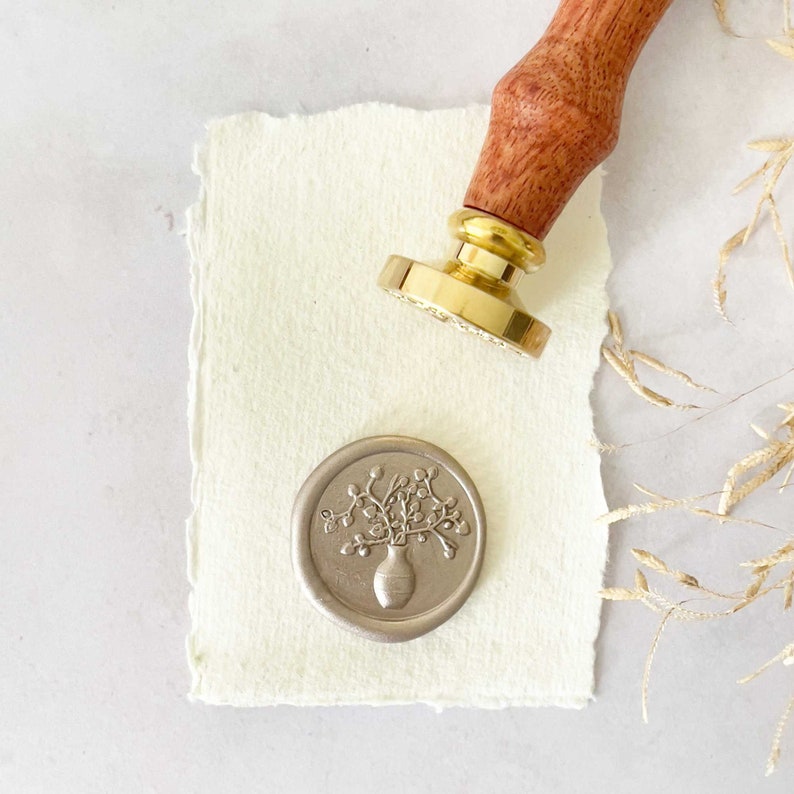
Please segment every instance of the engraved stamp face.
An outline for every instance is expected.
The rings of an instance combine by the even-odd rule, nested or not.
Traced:
[[[380,437],[358,441],[329,456],[308,479],[297,498],[293,520],[293,562],[306,594],[320,610],[340,624],[375,640],[394,641],[415,638],[443,622],[458,609],[474,586],[484,553],[485,523],[481,501],[468,475],[454,459],[438,448],[415,439]]]

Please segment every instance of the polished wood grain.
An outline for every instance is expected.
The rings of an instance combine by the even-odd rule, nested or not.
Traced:
[[[464,202],[466,206],[489,212],[542,240],[582,180],[611,152],[617,141],[626,82],[642,47],[673,0],[562,0],[553,20],[537,45],[499,81],[494,91],[488,133]]]

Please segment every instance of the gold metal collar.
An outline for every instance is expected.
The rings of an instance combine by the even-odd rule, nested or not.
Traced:
[[[447,261],[428,264],[395,255],[389,257],[378,279],[379,286],[394,295],[427,310],[436,317],[523,355],[540,356],[551,332],[547,326],[525,311],[513,290],[525,273],[535,273],[545,262],[545,250],[539,240],[496,217],[476,209],[464,208],[453,213],[449,220],[449,230],[454,239]]]

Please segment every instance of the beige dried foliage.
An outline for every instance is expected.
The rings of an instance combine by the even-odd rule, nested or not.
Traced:
[[[683,372],[667,365],[655,358],[635,350],[629,350],[628,353],[631,358],[646,365],[655,370],[680,381],[691,388],[712,393],[717,393],[711,387],[697,383],[690,376]]]
[[[609,310],[608,319],[610,329],[611,345],[607,344],[602,345],[601,352],[607,362],[633,392],[649,403],[658,407],[686,410],[700,409],[703,407],[695,404],[678,402],[653,390],[642,382],[636,371],[636,364],[640,363],[673,379],[677,380],[694,389],[715,393],[713,389],[698,383],[687,374],[666,364],[654,357],[633,349],[626,349],[622,325],[616,312]]]
[[[706,621],[723,617],[728,617],[746,606],[748,602],[738,598],[732,607],[721,610],[695,610],[684,606],[684,600],[675,600],[658,591],[652,589],[635,600],[641,600],[643,604],[656,613],[663,614],[670,609],[674,609],[676,620],[684,622],[693,622]]]
[[[785,647],[771,659],[764,663],[752,673],[738,680],[738,684],[745,684],[755,679],[771,667],[779,662],[786,664],[791,664],[794,660],[794,642]]]
[[[794,61],[794,31],[792,27],[791,0],[783,0],[783,28],[780,38],[766,38],[766,44],[776,52]],[[712,6],[718,21],[723,31],[728,35],[735,38],[745,38],[738,35],[732,25],[729,18],[729,5],[728,0],[712,0]]]
[[[792,696],[780,718],[775,731],[773,738],[771,750],[768,758],[765,773],[767,777],[775,771],[780,755],[782,737],[787,724],[794,710],[794,696]]]
[[[713,0],[712,4],[720,25],[725,33],[732,36],[736,35],[732,28],[728,19],[727,0]]]
[[[611,524],[640,515],[646,515],[665,510],[680,508],[694,515],[713,520],[720,524],[740,524],[767,529],[782,533],[787,531],[771,524],[753,519],[722,514],[703,507],[697,506],[696,502],[723,495],[723,490],[696,496],[675,499],[651,492],[635,483],[634,487],[638,490],[653,497],[656,501],[627,505],[613,510],[596,518],[596,523]]]
[[[722,318],[731,324],[732,322],[727,315],[725,307],[727,296],[727,289],[725,285],[726,279],[725,269],[731,255],[735,249],[744,243],[748,227],[745,227],[736,233],[720,248],[718,260],[718,266],[717,271],[712,282],[712,287],[715,307]]]
[[[768,39],[766,43],[777,53],[793,60],[794,60],[794,35],[789,34],[786,41],[782,41],[775,39]]]
[[[766,580],[769,574],[769,570],[764,570],[755,575],[755,576],[745,590],[743,595],[745,600],[749,601],[757,596],[762,586]]]
[[[756,520],[731,514],[734,508],[788,467],[778,491],[782,491],[794,482],[794,401],[778,405],[785,415],[773,432],[754,427],[764,444],[746,455],[729,469],[721,490],[693,497],[671,498],[638,485],[634,486],[650,500],[614,509],[598,519],[606,524],[677,508],[720,525],[733,523],[787,534],[789,538],[769,554],[740,563],[740,570],[746,571],[748,579],[741,590],[727,593],[704,585],[695,576],[675,568],[646,549],[632,549],[632,554],[643,568],[635,570],[633,588],[614,587],[601,591],[604,598],[617,601],[637,601],[661,617],[646,656],[642,682],[642,715],[647,722],[650,675],[663,631],[672,621],[687,622],[727,618],[754,605],[771,594],[780,593],[782,610],[791,610],[794,594],[794,532]],[[768,217],[779,246],[789,280],[794,287],[794,267],[775,193],[782,175],[794,156],[794,137],[779,137],[750,142],[749,149],[767,154],[766,161],[735,188],[735,194],[760,181],[761,191],[748,224],[729,238],[720,250],[718,267],[712,283],[715,307],[726,321],[731,322],[726,313],[726,267],[737,249],[747,244],[764,217]],[[654,357],[626,347],[624,333],[617,315],[610,311],[609,322],[613,344],[602,347],[605,359],[635,393],[654,406],[687,409],[698,407],[679,403],[647,387],[636,374],[639,363],[697,390],[713,391]],[[791,0],[784,0],[784,37],[767,40],[771,49],[794,60],[794,32],[791,25]],[[770,775],[779,760],[783,733],[794,711],[794,696],[784,709],[774,733],[766,771]],[[696,416],[685,423],[649,441],[660,440],[794,372],[790,367],[786,372]],[[699,600],[709,602],[715,608],[691,609],[686,600],[668,595],[651,585],[645,572],[652,573],[673,588],[688,593],[695,592]],[[739,683],[749,682],[776,664],[794,665],[794,641]],[[713,0],[713,7],[723,31],[736,37],[729,17],[728,0]],[[607,455],[643,442],[609,444],[594,439],[594,446]],[[715,500],[717,504],[709,507],[706,500]]]
[[[639,563],[650,570],[665,574],[669,574],[671,569],[660,559],[651,553],[645,550],[635,548],[631,550],[632,554]]]
[[[745,391],[738,394],[713,407],[706,409],[675,427],[658,435],[635,441],[617,444],[605,442],[595,437],[590,439],[590,444],[604,454],[613,454],[640,445],[663,440],[705,419],[718,412],[730,407],[747,397],[791,375],[794,371],[794,367],[789,367],[785,371],[762,382]]]
[[[612,587],[610,588],[605,588],[599,591],[599,595],[605,600],[619,601],[636,600],[641,600],[643,596],[642,592],[628,588]]]
[[[768,776],[774,772],[780,757],[782,739],[786,726],[789,721],[794,710],[794,697],[792,697],[787,704],[776,726],[766,767],[766,775]],[[791,643],[771,659],[764,663],[759,668],[749,675],[739,679],[738,684],[744,684],[750,682],[774,665],[780,662],[785,665],[794,665],[794,643]]]
[[[790,610],[794,597],[794,538],[788,530],[789,538],[770,553],[739,563],[740,570],[747,570],[749,577],[742,591],[726,592],[702,584],[696,576],[678,569],[648,550],[633,548],[632,554],[642,568],[635,571],[633,587],[613,587],[602,591],[603,597],[615,601],[637,601],[661,617],[647,654],[643,674],[641,696],[643,720],[648,720],[648,696],[652,668],[662,634],[670,622],[706,621],[729,617],[757,603],[771,594],[782,593],[782,610]],[[728,513],[734,506],[771,479],[794,455],[794,402],[785,402],[778,405],[783,417],[771,432],[754,428],[765,443],[764,447],[749,454],[731,468],[722,490],[691,497],[671,498],[649,488],[635,484],[636,489],[652,501],[616,508],[599,519],[608,523],[676,508],[721,524],[731,522],[783,532],[787,531],[759,521],[733,516]],[[691,609],[684,599],[672,597],[649,583],[646,572],[653,573],[680,591],[694,591],[699,597],[718,607],[711,609]],[[783,733],[794,709],[789,703],[775,730],[766,772],[773,771],[779,759]],[[794,642],[739,683],[750,681],[778,662],[794,665]],[[716,511],[703,505],[711,499],[720,501]]]
[[[740,567],[749,567],[753,569],[753,573],[758,573],[764,570],[768,570],[782,563],[794,561],[794,541],[789,541],[771,554],[764,557],[755,559],[740,563]]]
[[[733,507],[774,477],[786,466],[794,466],[794,413],[789,410],[790,403],[783,403],[778,406],[787,414],[776,428],[774,433],[770,434],[761,429],[751,426],[766,443],[762,448],[752,451],[740,460],[729,469],[723,488],[717,512],[726,516]],[[790,478],[790,471],[784,480],[784,487]]]
[[[794,265],[775,196],[775,192],[782,174],[794,156],[794,137],[782,137],[755,141],[748,144],[748,149],[769,154],[764,164],[736,186],[733,193],[741,192],[752,184],[760,180],[762,184],[762,188],[749,223],[729,238],[720,249],[717,269],[712,282],[712,290],[715,306],[718,312],[726,321],[730,322],[726,309],[727,294],[726,281],[726,267],[736,249],[747,244],[756,230],[765,210],[769,218],[780,249],[780,254],[784,264],[790,284],[794,288]]]
[[[614,454],[627,446],[628,445],[616,444],[612,444],[603,442],[594,435],[589,441],[589,444],[595,448],[601,453],[606,454]]]
[[[655,501],[646,502],[628,505],[615,509],[597,518],[597,523],[609,524],[628,519],[636,516],[645,515],[690,505],[705,498],[704,496],[696,496],[676,499],[650,494],[655,497]],[[638,490],[644,490],[635,484]]]
[[[673,568],[657,556],[643,549],[632,549],[633,556],[647,569],[673,580],[683,587],[696,590],[705,598],[730,603],[726,608],[710,610],[695,610],[685,606],[685,601],[673,599],[650,586],[644,572],[636,569],[633,588],[612,587],[600,592],[605,599],[617,601],[638,601],[662,617],[650,645],[646,659],[642,683],[642,706],[643,720],[648,721],[648,696],[651,670],[662,633],[671,619],[683,622],[710,620],[729,617],[744,609],[769,594],[783,589],[785,597],[789,601],[794,579],[794,569],[788,570],[785,576],[766,586],[767,580],[773,575],[775,566],[794,561],[794,540],[767,557],[742,563],[743,567],[752,567],[752,579],[743,592],[725,593],[702,586],[696,577]],[[751,680],[779,661],[788,664],[794,663],[794,642],[760,668],[739,682],[744,683]]]
[[[727,599],[736,598],[736,596],[728,595],[703,587],[695,576],[680,570],[672,569],[663,561],[648,551],[640,549],[632,549],[632,553],[636,560],[650,570],[672,578],[681,585],[698,591],[702,594]],[[651,592],[647,586],[643,590]]]
[[[794,697],[792,697],[787,704],[777,723],[766,765],[766,775],[768,776],[774,772],[780,757],[782,739],[786,726],[794,712]],[[738,684],[744,684],[753,680],[770,668],[778,663],[789,665],[794,664],[794,642],[785,647],[771,659],[764,663],[756,671],[738,680]]]
[[[762,448],[754,450],[741,459],[728,470],[722,490],[713,493],[680,498],[672,498],[653,493],[635,484],[638,490],[653,497],[654,501],[632,504],[617,508],[599,517],[597,522],[609,524],[637,516],[683,507],[696,515],[724,522],[731,520],[774,529],[768,524],[750,519],[729,518],[730,510],[788,466],[788,471],[779,488],[781,492],[790,482],[794,468],[794,403],[782,403],[777,406],[786,414],[771,434],[751,425],[766,443]],[[715,495],[719,495],[719,503],[716,512],[695,504]]]
[[[648,697],[651,669],[661,636],[669,620],[675,612],[677,608],[673,607],[665,612],[652,639],[646,658],[643,674],[641,689],[641,695],[642,717],[644,722],[648,724]]]

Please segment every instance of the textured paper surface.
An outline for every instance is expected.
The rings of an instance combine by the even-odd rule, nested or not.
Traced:
[[[606,551],[606,531],[592,520],[604,510],[597,452],[588,444],[593,431],[589,394],[605,326],[605,282],[611,265],[600,207],[601,175],[595,173],[584,183],[547,239],[548,266],[521,284],[526,306],[554,329],[541,361],[520,358],[452,329],[380,292],[374,282],[387,253],[435,259],[447,249],[444,219],[461,201],[485,132],[488,111],[485,107],[427,112],[366,104],[312,117],[275,118],[251,113],[213,122],[195,160],[202,182],[201,200],[188,213],[195,313],[191,347],[190,419],[194,510],[188,528],[192,628],[188,640],[193,696],[208,703],[241,705],[427,702],[435,706],[584,705],[592,695],[594,650],[600,611],[599,590]],[[447,623],[422,639],[398,645],[375,644],[339,629],[315,611],[301,593],[290,563],[290,514],[295,493],[316,464],[337,448],[357,438],[381,434],[413,435],[443,447],[464,465],[480,490],[488,518],[488,543],[481,578],[469,602]]]

